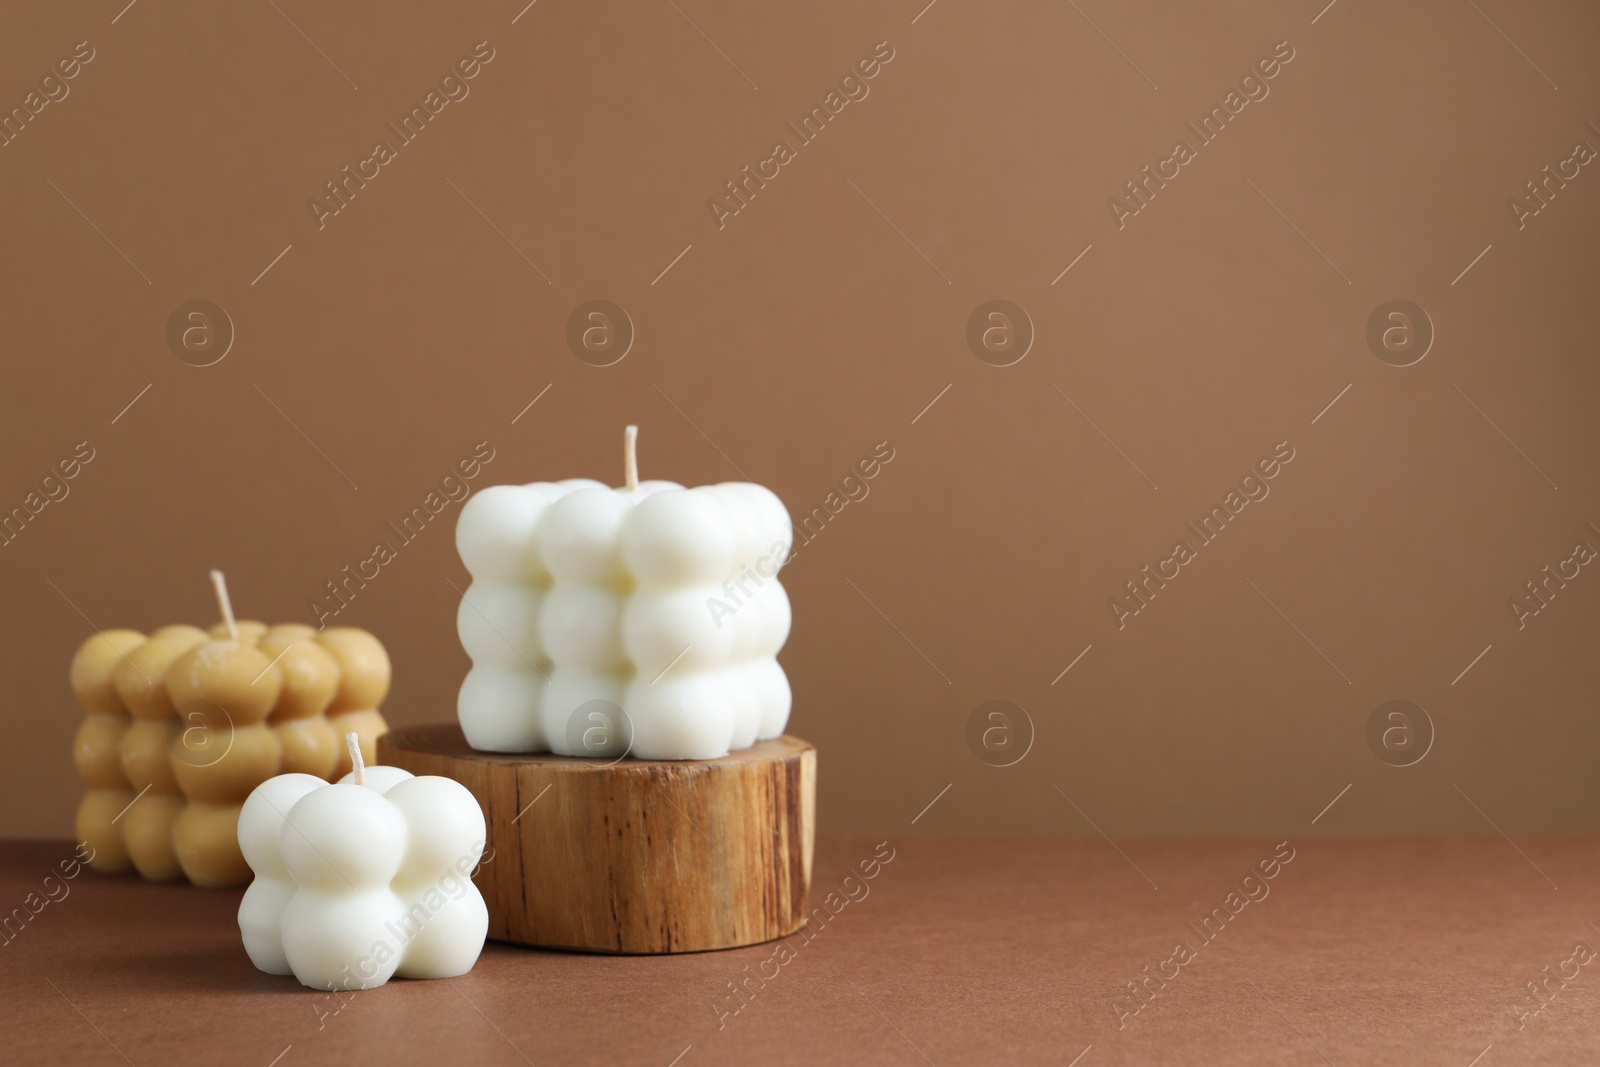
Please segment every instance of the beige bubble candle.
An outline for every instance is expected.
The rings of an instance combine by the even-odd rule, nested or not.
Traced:
[[[321,631],[298,623],[273,625],[235,618],[222,574],[211,572],[222,620],[208,632],[185,625],[164,627],[148,636],[133,630],[102,631],[85,641],[73,658],[69,675],[73,692],[87,714],[74,740],[74,761],[89,790],[77,809],[77,835],[94,847],[94,868],[109,872],[133,869],[147,879],[183,878],[205,887],[248,883],[251,873],[238,846],[237,826],[241,806],[258,784],[280,773],[306,774],[328,782],[350,771],[351,759],[338,737],[353,732],[366,760],[376,762],[376,739],[389,728],[378,709],[390,686],[390,663],[381,643],[366,631],[345,626]]]

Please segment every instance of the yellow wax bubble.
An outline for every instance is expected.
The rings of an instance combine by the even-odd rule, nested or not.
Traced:
[[[320,717],[284,722],[271,728],[282,746],[282,761],[279,773],[305,773],[331,781],[341,753],[345,751],[345,745],[328,721]]]
[[[149,788],[150,795],[176,796],[180,793],[169,755],[171,745],[181,732],[178,722],[174,720],[161,722],[135,721],[122,736],[120,750],[123,771],[130,786],[137,792]]]
[[[261,725],[228,728],[224,725],[214,728],[208,726],[204,734],[197,733],[198,727],[189,727],[187,737],[182,731],[171,741],[171,766],[175,777],[185,796],[192,802],[242,804],[257,785],[279,773],[283,747],[273,730]]]
[[[94,789],[85,795],[78,807],[75,819],[75,832],[78,841],[87,844],[92,850],[91,868],[106,873],[120,873],[130,869],[131,864],[120,826],[120,816],[137,795],[130,789]]]
[[[341,676],[339,688],[328,710],[329,714],[378,708],[387,694],[391,679],[391,664],[383,646],[370,632],[354,627],[332,627],[321,632],[316,640],[339,662]]]
[[[133,630],[113,629],[98,633],[84,641],[75,652],[69,668],[69,682],[74,695],[84,709],[91,714],[111,716],[127,715],[127,710],[114,685],[113,671],[122,658],[146,641],[143,634]]]
[[[277,703],[271,712],[270,721],[275,724],[291,720],[321,716],[329,706],[339,686],[341,672],[338,663],[331,654],[314,642],[296,639],[281,643],[269,634],[259,646],[263,654],[275,660],[283,681]]]
[[[147,640],[122,656],[113,668],[113,680],[116,692],[135,718],[146,721],[158,721],[172,717],[175,710],[167,689],[167,672],[173,662],[206,639],[204,632],[192,626],[170,626],[158,630]]]
[[[142,877],[152,880],[167,880],[181,877],[182,871],[176,854],[172,829],[184,807],[182,797],[158,795],[148,793],[136,800],[119,821],[129,858]]]
[[[217,805],[191,802],[177,818],[173,834],[177,858],[183,872],[194,886],[221,887],[247,884],[252,879],[252,873],[241,852],[237,838],[240,805],[232,804]]]
[[[122,765],[122,738],[131,725],[126,718],[103,715],[91,715],[81,723],[75,735],[73,746],[73,759],[80,777],[93,789],[115,789],[126,788],[128,784]]]
[[[235,728],[258,723],[265,718],[277,700],[282,680],[280,671],[264,653],[242,641],[222,639],[206,641],[190,649],[171,664],[167,676],[167,686],[172,702],[187,715],[200,705],[213,706],[223,712]]]

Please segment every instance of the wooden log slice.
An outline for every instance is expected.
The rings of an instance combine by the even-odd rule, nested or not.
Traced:
[[[456,723],[394,730],[378,739],[378,761],[418,774],[447,776],[465,785],[483,807],[489,831],[485,859],[474,879],[489,906],[489,938],[542,947],[625,954],[677,953],[747,946],[792,934],[804,923],[813,854],[816,754],[813,745],[787,735],[711,761],[592,760],[543,754],[488,753],[470,749]]]

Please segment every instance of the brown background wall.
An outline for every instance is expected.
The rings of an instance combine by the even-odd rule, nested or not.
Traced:
[[[1581,142],[1600,148],[1596,11],[1582,3],[1002,4],[580,4],[184,5],[13,5],[0,38],[0,107],[19,106],[56,61],[87,39],[95,57],[0,155],[0,304],[5,340],[0,506],[18,506],[57,461],[88,440],[96,458],[0,554],[7,743],[0,758],[0,835],[67,835],[76,798],[66,660],[90,628],[213,620],[205,568],[224,567],[243,615],[310,622],[310,602],[482,439],[496,452],[477,484],[584,476],[620,480],[620,427],[641,423],[643,472],[692,484],[749,476],[803,514],[881,440],[896,457],[785,571],[796,623],[783,659],[796,691],[791,730],[820,746],[823,828],[881,832],[925,832],[1137,835],[1297,831],[1350,784],[1312,832],[1557,830],[1599,826],[1600,572],[1588,566],[1520,631],[1508,601],[1581,540],[1600,549],[1594,354],[1600,166],[1588,164],[1521,230],[1506,202]],[[337,618],[378,632],[396,662],[393,723],[449,718],[461,676],[452,506]],[[1107,603],[1282,440],[1295,451],[1270,488],[1120,631]],[[483,40],[495,51],[469,88],[320,230],[307,202]],[[895,55],[817,139],[719,231],[706,203],[883,40]],[[1295,58],[1120,231],[1106,202],[1171,146],[1281,40]],[[1021,305],[1037,334],[1024,360],[1002,369],[979,360],[964,339],[973,309],[995,297]],[[626,359],[597,369],[567,349],[568,315],[594,297],[623,306],[637,333]],[[1437,736],[1421,763],[1396,769],[1368,749],[1367,720],[1391,697],[1426,708]],[[968,750],[968,718],[991,698],[1025,707],[1037,736],[1020,764],[995,769]],[[222,362],[198,369],[168,349],[168,316],[197,297],[225,308],[237,337]],[[1367,318],[1393,298],[1420,304],[1437,334],[1425,359],[1400,369],[1368,349]]]

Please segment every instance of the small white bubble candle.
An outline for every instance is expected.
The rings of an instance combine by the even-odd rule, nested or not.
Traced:
[[[364,767],[355,733],[347,735],[354,771],[334,785],[307,774],[284,774],[267,780],[250,795],[239,814],[239,846],[256,877],[241,901],[238,918],[245,949],[258,969],[275,974],[293,974],[303,985],[320,990],[369,989],[394,978],[445,978],[468,972],[481,952],[489,925],[486,906],[471,878],[485,845],[485,819],[477,802],[463,786],[449,778],[413,775],[396,767]]]

